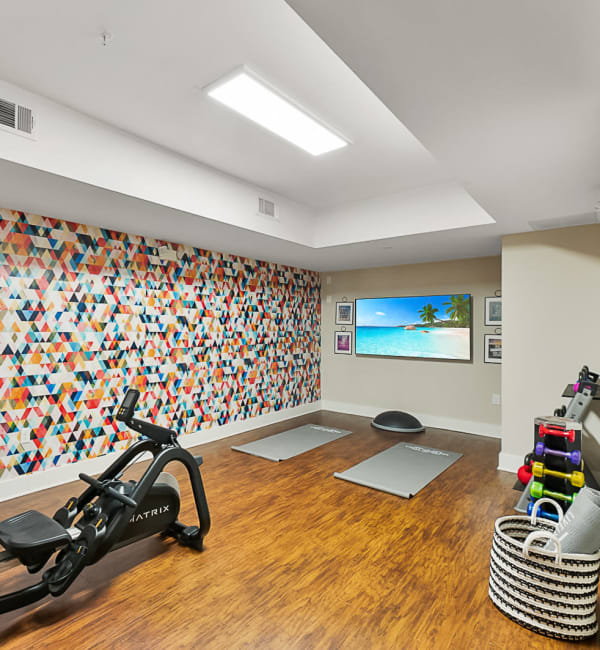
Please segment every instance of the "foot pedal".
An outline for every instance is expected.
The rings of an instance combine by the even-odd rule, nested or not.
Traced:
[[[203,538],[200,534],[200,529],[196,526],[190,526],[185,528],[184,528],[177,538],[180,544],[187,546],[199,551],[203,551]]]
[[[180,538],[183,543],[189,543],[196,537],[199,532],[199,528],[196,526],[189,526],[184,528],[180,534]]]

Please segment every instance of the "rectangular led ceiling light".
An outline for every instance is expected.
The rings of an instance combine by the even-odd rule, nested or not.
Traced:
[[[224,78],[212,84],[205,89],[209,96],[265,128],[315,156],[323,154],[346,146],[349,142],[333,132],[258,78],[246,68],[240,68]]]

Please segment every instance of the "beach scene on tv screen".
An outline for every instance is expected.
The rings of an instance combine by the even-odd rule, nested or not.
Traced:
[[[470,334],[471,306],[470,294],[450,294],[432,296],[358,299],[356,303],[356,335],[355,350],[356,354],[465,360],[470,360],[471,342]]]

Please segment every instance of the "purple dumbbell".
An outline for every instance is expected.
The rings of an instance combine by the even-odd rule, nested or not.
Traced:
[[[546,447],[543,442],[538,442],[535,448],[535,452],[537,456],[542,456],[546,454],[551,455],[562,457],[569,459],[573,465],[579,465],[581,460],[581,452],[578,450],[574,450],[570,452],[564,452],[559,450],[553,449]]]

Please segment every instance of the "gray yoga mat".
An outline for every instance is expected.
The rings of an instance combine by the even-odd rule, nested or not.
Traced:
[[[460,453],[438,450],[411,443],[398,443],[392,447],[364,461],[341,473],[334,473],[335,477],[406,498],[410,498],[461,457]]]
[[[302,426],[255,441],[238,446],[233,446],[232,449],[274,461],[285,460],[347,435],[352,432],[330,427],[312,424]]]

